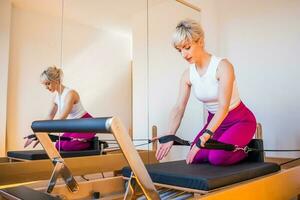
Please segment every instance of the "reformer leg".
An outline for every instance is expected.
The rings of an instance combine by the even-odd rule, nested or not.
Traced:
[[[134,176],[132,172],[131,175],[131,176],[129,180],[128,179],[128,183],[124,197],[124,200],[134,200],[138,198],[138,196],[142,195],[143,193],[142,189],[141,188],[137,182],[136,178]]]
[[[62,177],[71,192],[75,192],[78,191],[79,187],[76,181],[72,175],[70,171],[65,164],[59,153],[52,143],[52,142],[49,137],[48,134],[42,133],[36,133],[36,135],[38,139],[44,148],[48,155],[50,160],[52,161],[55,167],[55,168],[53,172],[48,186],[47,191],[49,194],[53,189],[54,187],[59,174],[61,174]]]

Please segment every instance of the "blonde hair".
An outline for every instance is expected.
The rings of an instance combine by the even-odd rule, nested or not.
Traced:
[[[53,66],[49,66],[47,69],[42,72],[40,76],[42,80],[55,81],[61,82],[62,80],[63,75],[63,71],[59,68],[54,65]]]
[[[174,47],[175,47],[184,43],[184,42],[188,42],[197,41],[200,39],[204,39],[204,32],[200,24],[194,20],[190,19],[185,19],[187,20],[183,20],[178,23],[175,30],[173,34],[172,43]]]

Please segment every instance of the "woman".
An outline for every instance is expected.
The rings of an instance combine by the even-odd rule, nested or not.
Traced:
[[[51,66],[44,70],[40,76],[41,82],[50,92],[55,94],[51,108],[47,118],[48,120],[52,120],[56,115],[56,119],[66,119],[93,118],[84,108],[81,103],[79,94],[74,90],[67,87],[62,84],[62,78],[63,74],[62,70],[54,66]],[[62,136],[70,141],[64,140],[58,140],[56,143],[56,148],[60,150],[68,151],[72,151],[89,149],[91,146],[91,142],[90,142],[95,135],[95,133],[84,133],[86,134],[78,133],[64,133]],[[27,140],[24,146],[25,147],[31,144],[37,138],[27,137],[26,136]],[[38,141],[35,142],[34,147],[38,144]]]
[[[193,88],[196,98],[203,103],[208,112],[207,122],[203,128],[195,138],[191,148],[186,159],[187,164],[196,163],[209,162],[215,165],[229,165],[237,163],[247,156],[243,151],[230,152],[219,150],[213,150],[201,149],[194,144],[199,140],[202,148],[209,138],[225,143],[233,144],[242,147],[246,146],[254,136],[256,127],[256,119],[252,113],[242,102],[239,96],[233,67],[231,63],[226,59],[219,58],[209,53],[205,50],[204,39],[204,33],[200,25],[195,20],[185,20],[180,22],[177,26],[173,36],[173,45],[181,54],[186,61],[191,65],[182,75],[179,90],[179,94],[176,105],[172,109],[169,122],[169,129],[167,134],[175,134],[181,122],[190,94],[191,88]],[[161,145],[155,154],[159,161],[167,155],[173,144],[172,141]]]

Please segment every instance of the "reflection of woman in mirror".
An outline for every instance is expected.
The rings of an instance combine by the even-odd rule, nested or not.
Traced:
[[[194,144],[200,140],[202,148],[209,138],[211,138],[220,142],[232,144],[242,147],[246,146],[254,136],[256,128],[256,121],[255,117],[252,113],[241,101],[239,95],[233,66],[228,60],[214,56],[206,51],[204,43],[204,33],[200,24],[193,20],[185,20],[180,22],[177,26],[173,36],[173,45],[181,54],[184,59],[190,64],[190,68],[186,69],[181,78],[178,98],[176,104],[173,108],[170,115],[168,135],[175,134],[180,125],[190,94],[191,88],[193,88],[196,98],[203,103],[208,112],[207,122],[195,138],[191,148],[186,159],[187,164],[194,163],[209,162],[215,165],[228,165],[236,163],[245,158],[246,154],[242,151],[230,152],[219,150],[213,150],[201,149]],[[157,159],[160,160],[166,156],[173,144],[172,141],[161,145],[156,154]]]
[[[45,87],[48,90],[52,93],[55,93],[47,120],[52,120],[56,115],[56,119],[67,119],[92,118],[90,114],[86,112],[84,108],[81,103],[79,94],[74,90],[69,88],[62,84],[62,78],[63,74],[62,70],[54,66],[51,66],[44,70],[40,76],[41,82]],[[66,139],[66,138],[69,140],[57,140],[56,144],[56,148],[62,150],[67,151],[71,151],[89,149],[92,143],[90,142],[95,135],[95,133],[87,133],[83,134],[77,133],[65,133],[61,136]],[[24,147],[26,147],[37,139],[28,137]],[[38,143],[38,141],[35,141],[34,148]]]

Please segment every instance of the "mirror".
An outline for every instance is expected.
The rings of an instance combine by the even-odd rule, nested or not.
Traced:
[[[145,140],[152,137],[152,125],[158,125],[159,131],[165,129],[161,122],[167,117],[157,110],[165,105],[156,103],[160,100],[156,96],[163,95],[164,91],[155,80],[164,77],[169,69],[160,66],[173,66],[175,62],[173,57],[175,53],[170,43],[170,37],[175,24],[180,19],[184,17],[199,17],[197,12],[174,0],[150,0],[111,1],[107,0],[98,1],[90,0],[88,4],[83,0],[59,0],[43,2],[14,0],[8,3],[6,10],[12,15],[6,30],[11,30],[5,39],[10,39],[10,45],[5,48],[6,53],[10,52],[9,67],[8,77],[7,126],[7,143],[6,150],[18,150],[23,149],[24,142],[23,137],[31,133],[30,126],[31,122],[38,119],[44,119],[49,111],[54,94],[49,93],[40,83],[39,74],[49,66],[55,65],[63,70],[63,84],[78,92],[83,108],[93,116],[119,116],[138,145],[144,144]],[[171,23],[166,20],[162,21],[163,15],[167,14],[172,16],[177,13]],[[161,52],[166,52],[166,59],[161,59]],[[106,135],[100,135],[101,139],[112,139]],[[151,149],[151,145],[147,145],[139,148],[146,149]],[[175,71],[181,71],[182,67],[178,66]],[[161,68],[165,74],[158,75]],[[168,86],[174,84],[175,78]],[[182,63],[177,56],[178,63]],[[6,107],[4,102],[2,107]],[[156,23],[159,19],[160,23]]]
[[[133,80],[132,75],[136,69],[147,66],[147,0],[129,0],[125,1],[121,0],[112,1],[108,0],[90,0],[88,3],[84,0],[64,0],[63,36],[62,49],[63,47],[62,66],[64,73],[63,85],[73,89],[79,94],[81,103],[86,111],[93,117],[117,116],[122,120],[130,134],[132,134],[132,126],[133,116],[132,112],[133,104],[132,94],[135,89],[134,81],[144,81],[148,78],[145,74],[142,80]],[[113,137],[107,134],[98,134],[99,139],[103,140],[113,140]],[[111,141],[110,148],[117,147]]]
[[[50,65],[60,65],[61,51],[61,13],[62,5],[60,0],[42,1],[30,0],[26,1],[18,0],[5,0],[1,2],[1,8],[6,10],[0,14],[9,13],[6,18],[1,17],[1,21],[5,19],[6,30],[6,42],[0,44],[6,44],[5,48],[6,56],[5,60],[7,68],[5,73],[0,75],[8,74],[6,78],[0,81],[9,80],[3,87],[7,86],[6,133],[6,139],[0,142],[6,141],[6,146],[1,144],[1,148],[5,147],[6,151],[23,149],[24,141],[23,137],[32,133],[30,126],[33,121],[39,119],[45,119],[48,111],[51,100],[51,94],[40,83],[40,75],[45,68]],[[1,93],[6,91],[1,89]],[[0,134],[3,134],[2,129]],[[9,51],[9,57],[7,56]]]

